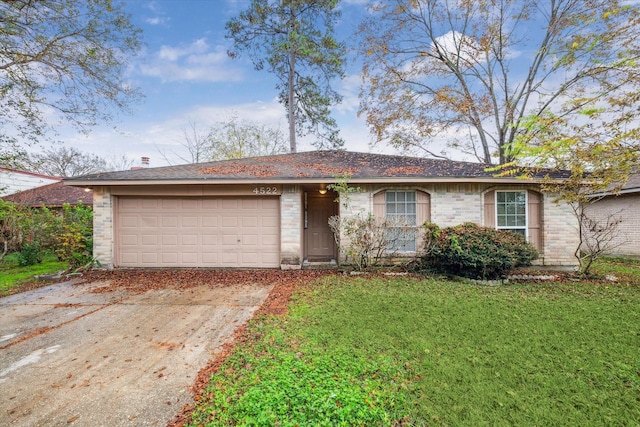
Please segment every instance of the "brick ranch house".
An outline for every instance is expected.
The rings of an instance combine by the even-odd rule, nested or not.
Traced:
[[[611,255],[640,257],[640,172],[631,176],[618,193],[606,192],[593,195],[594,202],[586,208],[586,212],[589,217],[603,224],[606,223],[608,218],[612,218],[620,221],[616,234],[611,243],[612,249]]]
[[[244,159],[95,174],[65,180],[65,184],[93,189],[94,217],[94,256],[105,267],[217,267],[297,269],[302,267],[305,260],[336,258],[338,253],[328,222],[329,217],[338,214],[346,216],[362,212],[387,217],[397,215],[410,219],[417,227],[427,220],[444,227],[468,222],[521,232],[541,251],[540,265],[575,265],[573,252],[578,243],[575,219],[568,206],[551,202],[552,197],[541,193],[539,184],[534,180],[494,177],[482,164],[408,157],[338,151],[316,151]],[[348,211],[335,201],[337,194],[327,190],[327,185],[336,182],[336,176],[350,175],[348,184],[361,190],[351,194]],[[403,242],[400,255],[413,256],[420,245],[417,236],[414,242]]]

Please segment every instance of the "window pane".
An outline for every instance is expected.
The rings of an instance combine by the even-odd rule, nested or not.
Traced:
[[[526,235],[525,230],[527,225],[526,216],[526,191],[498,191],[496,194],[496,227],[500,229],[509,229]]]
[[[391,252],[415,252],[417,245],[417,233],[415,227],[417,220],[417,208],[416,203],[417,197],[415,191],[387,191],[385,195],[386,207],[386,217],[392,220],[397,226],[392,228],[387,231],[387,250]]]

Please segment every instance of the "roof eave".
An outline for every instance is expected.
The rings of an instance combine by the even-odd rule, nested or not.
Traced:
[[[252,185],[261,184],[278,185],[317,184],[337,182],[336,177],[326,178],[260,178],[250,179],[246,178],[230,179],[209,178],[195,179],[170,179],[162,180],[158,179],[150,180],[146,179],[138,180],[74,180],[64,181],[64,185],[79,187],[114,186],[132,186],[175,185]],[[526,179],[510,177],[503,178],[485,177],[410,177],[354,177],[348,180],[349,184],[369,184],[444,183],[482,183],[505,184],[524,184],[541,183],[542,179]]]

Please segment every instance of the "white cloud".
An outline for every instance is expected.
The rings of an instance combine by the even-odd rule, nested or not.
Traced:
[[[143,75],[160,78],[163,82],[184,81],[214,82],[229,81],[237,81],[241,79],[242,73],[238,67],[233,65],[231,60],[226,53],[226,49],[222,46],[211,47],[205,38],[200,38],[187,45],[177,46],[162,46],[149,63],[140,66],[140,70]]]
[[[359,97],[359,93],[361,82],[361,74],[353,74],[347,76],[341,80],[340,85],[337,91],[343,98],[342,103],[335,107],[335,111],[336,111],[342,114],[349,113],[353,113],[358,111],[360,102]]]
[[[159,25],[167,23],[169,20],[169,18],[162,17],[158,16],[151,18],[146,18],[145,21],[147,24],[152,25]]]

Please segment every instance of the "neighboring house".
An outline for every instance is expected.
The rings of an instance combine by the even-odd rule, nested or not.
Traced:
[[[77,205],[79,201],[86,206],[92,206],[93,202],[93,195],[91,190],[77,187],[65,186],[62,181],[22,191],[2,198],[3,200],[33,207],[61,208],[64,204]]]
[[[595,202],[587,207],[586,213],[590,218],[595,220],[602,224],[606,223],[608,219],[613,219],[620,220],[615,236],[609,244],[612,248],[610,255],[629,256],[640,256],[640,173],[631,176],[625,185],[616,193],[607,192],[593,195]]]
[[[92,187],[94,192],[94,255],[102,265],[112,267],[240,267],[301,268],[304,260],[336,258],[338,253],[327,219],[333,215],[353,215],[361,212],[383,217],[403,215],[418,225],[427,220],[444,227],[469,222],[521,232],[541,251],[540,265],[575,265],[574,250],[578,243],[576,221],[567,205],[552,203],[553,197],[542,194],[537,181],[494,177],[482,164],[340,151],[318,151],[224,161],[95,174],[65,180],[66,185]],[[336,176],[349,175],[348,183],[361,190],[351,194],[348,210],[335,201],[336,193],[327,190],[327,185],[337,181]],[[405,241],[399,249],[403,255],[414,256],[421,243]]]
[[[4,168],[0,168],[0,197],[18,192],[56,182],[60,182],[62,178],[11,169]]]

